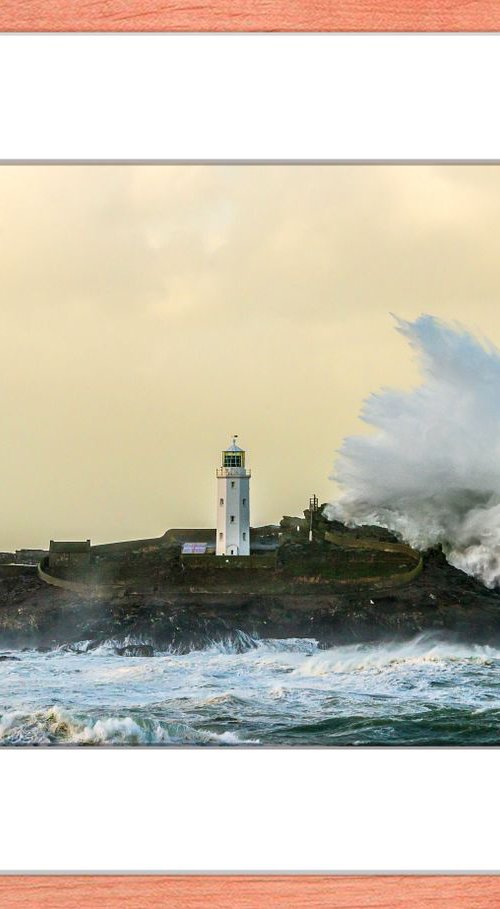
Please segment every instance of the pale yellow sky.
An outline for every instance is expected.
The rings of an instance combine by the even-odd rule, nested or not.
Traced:
[[[324,501],[334,493],[328,475],[344,435],[365,430],[357,418],[363,397],[385,385],[410,386],[418,375],[404,340],[394,330],[390,311],[410,320],[424,312],[460,322],[500,345],[500,166],[0,166],[1,377],[3,388],[3,442],[0,448],[0,549],[47,545],[49,539],[91,538],[95,542],[158,535],[171,526],[215,526],[215,468],[231,433],[238,432],[252,471],[252,524],[278,521],[283,513],[300,513],[313,491]]]

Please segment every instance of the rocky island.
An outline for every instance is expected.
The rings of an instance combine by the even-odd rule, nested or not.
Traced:
[[[49,555],[38,565],[0,564],[0,648],[93,647],[106,640],[114,640],[119,654],[146,655],[168,648],[183,652],[227,639],[250,646],[252,639],[313,637],[324,647],[340,643],[408,639],[422,632],[444,633],[469,642],[488,643],[500,641],[500,595],[447,563],[442,551],[436,549],[420,555],[380,527],[351,528],[325,519],[321,507],[313,516],[306,510],[303,517],[284,517],[280,524],[253,529],[251,557],[223,559],[211,553],[185,553],[182,538],[209,536],[215,531],[169,531],[158,539],[90,547],[84,564],[57,561],[51,566]]]

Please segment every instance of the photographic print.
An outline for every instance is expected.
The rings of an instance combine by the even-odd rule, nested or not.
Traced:
[[[500,330],[497,237],[500,224],[500,165],[494,164],[29,164],[0,166],[3,418],[0,566],[0,743],[4,746],[298,746],[489,745],[500,743],[498,677],[500,665]]]

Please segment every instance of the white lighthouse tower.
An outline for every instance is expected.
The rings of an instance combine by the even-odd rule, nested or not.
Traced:
[[[217,482],[217,521],[216,556],[250,556],[250,511],[249,488],[250,471],[245,469],[245,452],[236,443],[237,436],[235,434],[229,447],[222,452],[222,460],[221,467],[216,470]]]

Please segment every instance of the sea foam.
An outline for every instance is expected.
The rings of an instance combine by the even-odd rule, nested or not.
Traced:
[[[316,653],[296,667],[294,675],[311,677],[369,672],[374,673],[385,672],[402,667],[421,666],[428,664],[439,664],[443,666],[455,663],[470,663],[487,666],[500,661],[500,649],[488,645],[470,644],[447,641],[436,637],[429,633],[424,633],[408,641],[386,642],[378,644],[353,644],[339,646]]]

